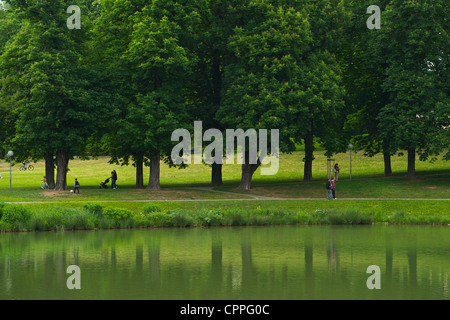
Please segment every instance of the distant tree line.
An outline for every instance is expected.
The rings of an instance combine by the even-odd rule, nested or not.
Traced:
[[[348,0],[291,1],[287,0],[128,0],[55,0],[51,1],[7,0],[0,11],[0,134],[3,157],[6,150],[14,149],[16,159],[45,159],[45,171],[50,187],[65,191],[69,161],[75,156],[84,157],[109,154],[111,163],[136,166],[136,188],[160,189],[159,175],[161,159],[173,166],[170,156],[172,148],[171,133],[178,128],[192,128],[194,121],[201,120],[205,128],[279,129],[280,152],[294,152],[296,144],[304,144],[304,181],[313,180],[314,145],[320,144],[327,156],[346,151],[349,142],[368,156],[384,154],[385,176],[391,175],[390,156],[407,151],[407,177],[414,177],[416,153],[423,162],[441,157],[450,160],[450,135],[449,8],[447,0],[377,0],[381,13],[381,29],[369,29],[366,24],[369,14],[365,11],[374,1]],[[81,8],[81,29],[68,29],[66,8],[75,4]],[[252,176],[261,164],[249,164],[246,156],[240,188],[250,189]],[[222,185],[222,164],[212,164],[211,184]],[[144,169],[149,168],[148,184],[144,182]]]

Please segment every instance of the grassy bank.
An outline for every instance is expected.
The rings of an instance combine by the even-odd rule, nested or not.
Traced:
[[[18,171],[16,166],[12,170],[12,189],[9,188],[9,163],[0,162],[0,199],[3,217],[0,221],[0,230],[6,231],[21,230],[27,231],[143,227],[199,227],[212,226],[281,224],[382,223],[398,223],[449,224],[450,208],[449,162],[439,160],[433,163],[417,162],[417,178],[405,179],[406,158],[397,156],[392,157],[393,177],[383,177],[383,161],[380,155],[370,158],[355,153],[352,162],[352,180],[349,179],[348,154],[337,155],[336,160],[342,169],[337,186],[336,201],[325,200],[326,157],[317,153],[313,168],[313,182],[302,182],[302,151],[280,155],[280,170],[276,176],[260,176],[259,170],[255,173],[251,191],[237,190],[240,179],[241,165],[223,165],[224,186],[210,187],[210,168],[203,165],[194,165],[182,170],[161,164],[161,191],[152,191],[134,188],[134,167],[124,167],[108,164],[108,157],[88,160],[71,160],[68,176],[69,190],[62,192],[40,189],[40,180],[44,174],[44,162],[35,163],[35,171]],[[108,177],[113,168],[119,173],[118,189],[101,189],[98,184]],[[81,183],[81,194],[69,193],[71,183],[76,176]],[[101,214],[88,208],[94,203],[101,207]],[[148,205],[157,205],[156,213],[148,213]],[[118,217],[111,212],[121,212]]]
[[[438,211],[425,213],[418,211],[414,213],[406,212],[400,209],[387,212],[354,207],[340,208],[331,207],[324,209],[303,209],[265,207],[258,206],[253,208],[232,206],[216,207],[181,207],[165,210],[156,204],[150,203],[144,204],[139,211],[121,207],[108,206],[98,203],[86,203],[78,207],[69,207],[60,205],[44,206],[28,206],[16,204],[2,204],[0,206],[0,231],[4,232],[13,231],[55,231],[97,229],[134,228],[234,226],[292,225],[325,224],[344,224],[351,225],[381,223],[418,224],[434,224],[445,225],[450,224],[450,212]]]

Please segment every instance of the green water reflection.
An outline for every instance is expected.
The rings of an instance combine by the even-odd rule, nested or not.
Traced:
[[[414,226],[273,226],[268,227],[211,228],[205,229],[163,229],[0,234],[0,299],[253,299],[287,300],[296,299],[449,299],[450,249],[450,227]],[[81,272],[81,290],[69,290],[66,285],[68,265],[79,265]],[[365,272],[371,264],[381,268],[381,289],[368,290],[366,283],[369,275]]]

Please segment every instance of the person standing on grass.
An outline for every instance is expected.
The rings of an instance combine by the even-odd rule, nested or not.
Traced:
[[[326,193],[327,191],[326,195],[327,199],[331,200],[332,198],[331,182],[331,179],[328,179],[326,183]]]
[[[334,177],[331,181],[331,185],[332,197],[335,201],[336,198],[335,195],[335,191],[336,181]]]
[[[112,182],[111,187],[112,185],[112,189],[116,189],[119,187],[116,184],[117,178],[117,174],[115,170],[114,169],[111,173],[111,178]]]
[[[79,194],[80,183],[79,182],[77,179],[78,178],[75,178],[74,189],[74,193],[78,193]]]

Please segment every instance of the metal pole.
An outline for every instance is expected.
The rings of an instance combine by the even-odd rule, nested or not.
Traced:
[[[13,157],[14,153],[11,149],[9,152],[8,150],[7,156],[9,157],[10,161],[10,191],[12,187],[11,188],[12,183],[11,182],[12,178],[11,165],[12,155]]]
[[[12,188],[12,181],[11,166],[11,156],[10,158],[10,191]]]

